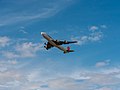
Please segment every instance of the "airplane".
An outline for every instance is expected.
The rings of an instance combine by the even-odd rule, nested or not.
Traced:
[[[67,49],[61,46],[61,45],[66,44],[77,43],[77,41],[68,41],[64,40],[64,41],[59,40],[55,40],[46,33],[45,32],[41,32],[41,35],[49,42],[43,44],[45,44],[44,48],[46,48],[46,50],[47,50],[53,47],[57,47],[58,49],[62,50],[65,55],[65,53],[74,52],[74,50],[70,50],[70,47],[68,45]]]

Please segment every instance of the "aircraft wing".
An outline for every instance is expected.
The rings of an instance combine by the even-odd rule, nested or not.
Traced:
[[[66,41],[58,41],[59,46],[60,45],[65,44],[77,43],[77,41],[68,41],[64,40]]]
[[[77,41],[64,41],[64,45],[65,44],[77,43]]]

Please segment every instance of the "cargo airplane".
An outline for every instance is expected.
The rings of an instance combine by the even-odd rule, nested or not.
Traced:
[[[44,48],[48,49],[47,50],[53,47],[57,47],[59,49],[63,51],[63,53],[75,52],[73,51],[75,50],[70,50],[70,47],[68,45],[67,49],[61,46],[61,45],[66,44],[77,43],[77,41],[68,41],[64,40],[64,41],[59,40],[55,40],[47,34],[45,32],[41,32],[41,35],[49,42],[45,43],[43,44],[45,44]]]

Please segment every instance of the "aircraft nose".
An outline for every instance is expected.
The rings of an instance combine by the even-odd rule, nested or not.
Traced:
[[[45,32],[41,32],[41,35],[45,34]]]

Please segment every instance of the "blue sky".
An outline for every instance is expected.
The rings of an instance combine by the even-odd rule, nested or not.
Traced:
[[[120,51],[120,28],[119,24],[120,20],[119,15],[120,17],[120,1],[110,0],[45,0],[12,0],[13,1],[7,0],[0,0],[0,89],[3,90],[120,90],[120,59],[119,55]],[[48,42],[40,35],[40,32],[46,32],[55,39],[62,40],[77,40],[78,42],[77,44],[69,45],[64,45],[64,47],[69,46],[76,51],[74,53],[64,54],[59,50],[57,48],[53,48],[47,51],[43,47],[44,42]]]

